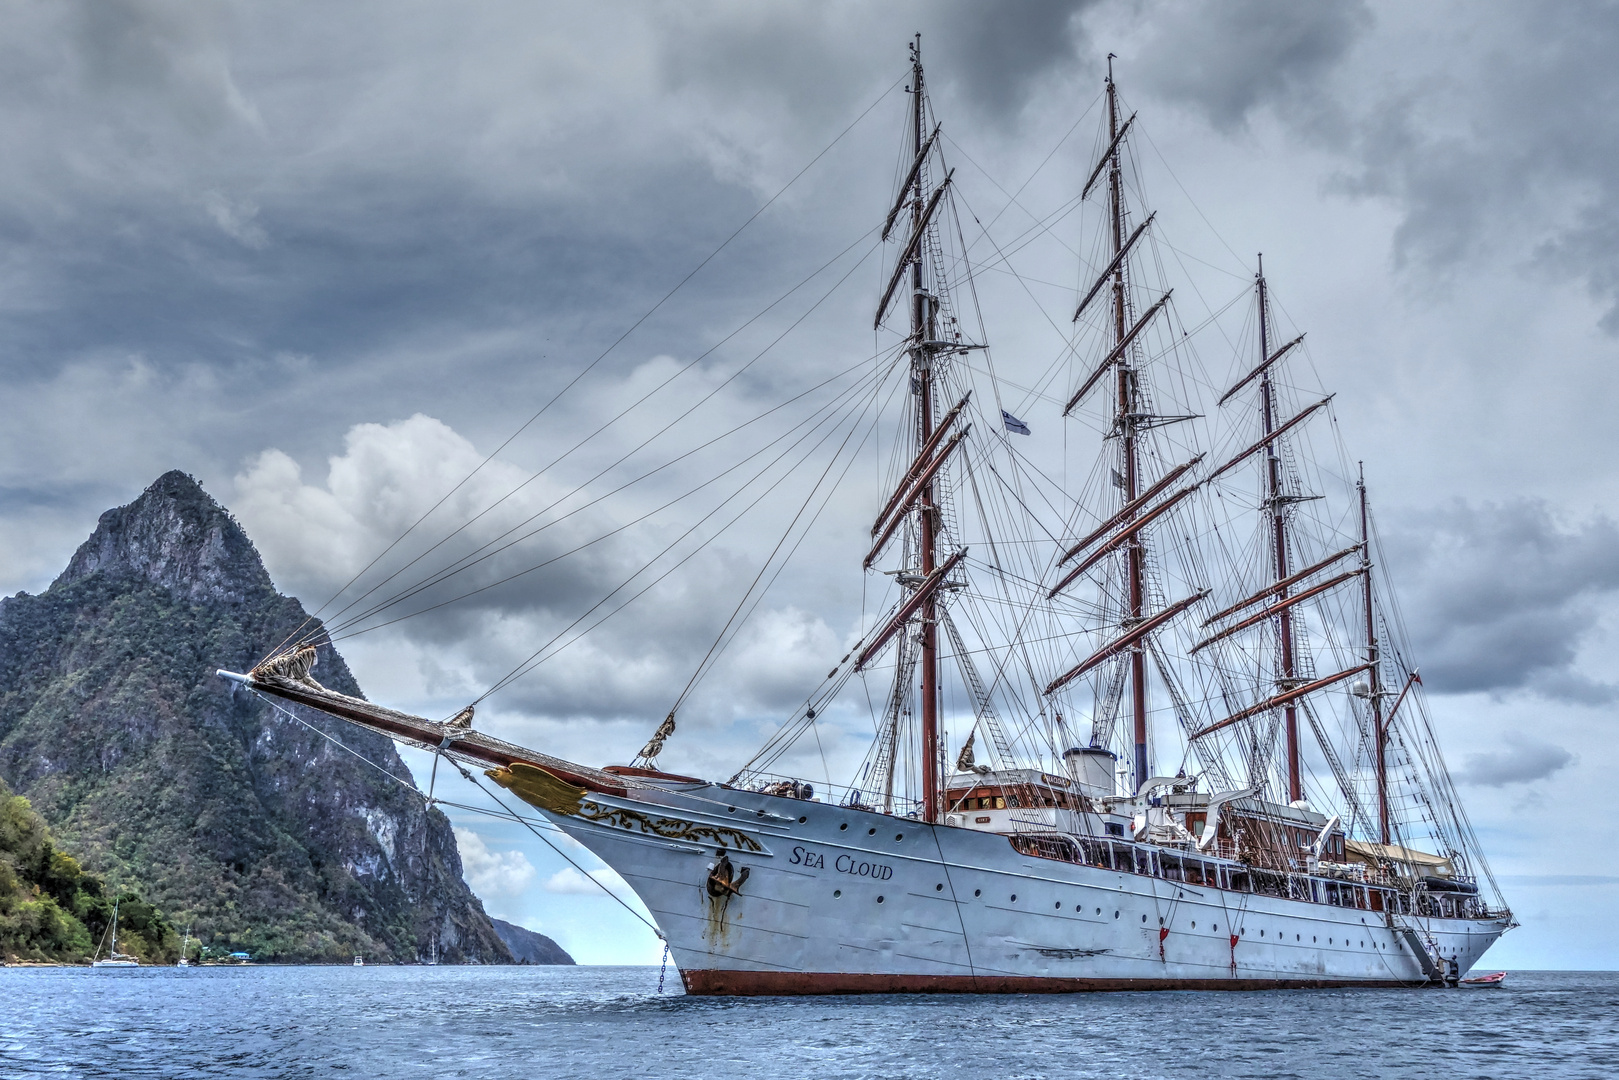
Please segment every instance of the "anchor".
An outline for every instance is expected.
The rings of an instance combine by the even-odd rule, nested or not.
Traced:
[[[749,876],[750,870],[746,867],[741,868],[739,872],[735,870],[727,855],[722,849],[719,861],[714,865],[707,876],[706,886],[709,897],[718,898],[739,895],[742,886]]]

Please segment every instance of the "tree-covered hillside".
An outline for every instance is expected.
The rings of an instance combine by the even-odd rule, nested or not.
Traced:
[[[26,799],[16,795],[0,780],[0,957],[8,961],[20,960],[82,962],[92,957],[98,945],[106,940],[115,900],[100,879],[84,872],[76,860],[54,847],[48,828]],[[163,916],[132,892],[118,897],[119,950],[150,963],[169,963],[177,959],[181,940]]]

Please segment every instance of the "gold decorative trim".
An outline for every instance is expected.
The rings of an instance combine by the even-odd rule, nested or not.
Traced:
[[[653,816],[626,808],[586,802],[587,790],[568,783],[546,770],[520,761],[508,767],[487,771],[487,776],[531,805],[548,812],[582,818],[599,824],[672,840],[703,843],[753,852],[763,852],[763,848],[756,840],[737,829]]]

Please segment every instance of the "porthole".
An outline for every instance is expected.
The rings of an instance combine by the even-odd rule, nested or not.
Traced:
[[[1196,925],[1196,921],[1192,921],[1191,924],[1191,928],[1195,929]]]
[[[880,904],[884,903],[885,898],[880,894],[876,899],[876,903]]]
[[[875,835],[876,830],[873,826],[873,828],[868,829],[868,835]]]
[[[1060,902],[1056,902],[1055,907],[1056,911],[1061,909],[1061,904]]]
[[[736,812],[736,808],[737,807],[733,806],[728,807],[728,812],[733,814]]]
[[[975,888],[974,893],[974,897],[981,897],[981,890]]]
[[[1296,941],[1300,941],[1301,939],[1301,935],[1296,934],[1295,937],[1296,937]]]
[[[1329,945],[1331,945],[1335,943],[1333,938],[1329,938]]]
[[[1095,909],[1095,911],[1096,915],[1100,915],[1102,909],[1099,907]]]
[[[898,833],[895,837],[895,841],[903,841],[903,833]]]
[[[1144,913],[1141,917],[1142,924],[1147,922],[1147,917]]]
[[[1318,943],[1318,939],[1316,936],[1312,936],[1312,943]]]
[[[1365,948],[1365,944],[1364,940],[1363,940],[1359,942],[1359,947]]]
[[[942,891],[943,887],[944,887],[942,883],[938,883],[936,886],[936,891]]]
[[[1163,926],[1165,921],[1163,917],[1160,917],[1158,921],[1159,925]]]
[[[841,898],[841,890],[840,889],[836,890],[835,889],[833,894],[834,898]]]
[[[1218,924],[1216,923],[1211,925],[1211,930],[1217,933],[1218,929]]]
[[[807,816],[801,816],[798,820],[800,824],[807,823]]]
[[[1120,918],[1120,912],[1116,910],[1115,912],[1115,916],[1114,916],[1116,920]]]
[[[1265,930],[1261,929],[1259,933],[1262,938],[1265,937],[1266,933]]]
[[[840,823],[839,829],[842,831],[847,830],[848,826],[846,822],[844,823]]]
[[[1016,902],[1017,898],[1017,894],[1011,894],[1010,898],[1010,902]]]

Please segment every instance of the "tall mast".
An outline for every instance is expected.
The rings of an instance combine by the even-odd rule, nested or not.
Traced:
[[[937,640],[937,611],[935,594],[930,592],[921,609],[921,728],[923,820],[938,821],[941,786],[939,778],[939,690]],[[933,435],[933,375],[930,345],[936,338],[933,328],[938,302],[924,290],[923,263],[925,244],[918,247],[912,267],[911,344],[912,382],[917,398],[917,455]],[[924,581],[936,570],[936,538],[938,522],[934,481],[930,479],[918,498],[920,574]],[[919,156],[925,141],[924,87],[920,48],[920,33],[911,46],[913,66],[913,151]],[[913,236],[924,227],[924,170],[916,170],[912,201]]]
[[[1281,463],[1278,442],[1270,438],[1276,428],[1276,414],[1270,364],[1267,288],[1260,254],[1257,281],[1259,317],[1259,361],[1264,367],[1261,386],[1261,404],[1266,445],[1267,506],[1269,507],[1273,537],[1273,560],[1278,602],[1286,599],[1288,592],[1285,582],[1290,575],[1289,560],[1286,536],[1286,515],[1281,479]],[[1289,702],[1285,710],[1286,759],[1289,801],[1299,801],[1302,796],[1296,704]],[[1292,690],[1297,684],[1292,627],[1292,610],[1288,607],[1280,613],[1280,658],[1278,684],[1282,691]]]
[[[1127,318],[1124,260],[1119,257],[1124,247],[1121,153],[1118,104],[1110,53],[1106,88],[1109,114],[1109,136],[1112,149],[1109,172],[1112,253],[1117,264],[1113,280],[1114,348],[1125,342]],[[1121,436],[1122,475],[1124,482],[1123,500],[1126,506],[1133,504],[1139,495],[1135,422],[1136,372],[1123,357],[1118,365],[1115,425]],[[1134,748],[1134,787],[1138,789],[1151,775],[1148,763],[1145,646],[1141,644],[1129,651]],[[1127,548],[1128,597],[1130,626],[1139,625],[1144,617],[1143,547],[1140,533],[1135,534]],[[1125,523],[1137,516],[1132,513]]]
[[[1362,465],[1358,486],[1360,513],[1362,560],[1361,571],[1363,583],[1366,649],[1366,661],[1369,666],[1369,697],[1373,726],[1380,843],[1387,845],[1391,843],[1391,838],[1386,759],[1387,737],[1382,716],[1379,671],[1380,654],[1376,634],[1369,540],[1369,522],[1367,493]]]

